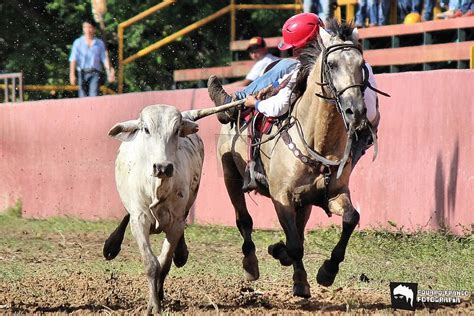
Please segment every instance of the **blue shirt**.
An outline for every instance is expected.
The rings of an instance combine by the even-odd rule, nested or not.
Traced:
[[[91,47],[88,46],[85,39],[84,35],[74,41],[69,59],[69,61],[76,61],[76,66],[78,70],[85,69],[95,69],[101,72],[102,68],[102,63],[105,63],[106,59],[106,54],[105,45],[103,41],[99,39],[94,37]]]

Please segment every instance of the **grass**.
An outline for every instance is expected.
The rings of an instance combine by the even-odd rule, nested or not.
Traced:
[[[90,222],[68,218],[53,218],[46,220],[34,220],[21,218],[21,204],[0,214],[0,279],[15,281],[24,278],[41,275],[66,276],[72,273],[106,274],[121,273],[140,275],[144,272],[134,240],[128,230],[119,258],[107,263],[101,256],[103,242],[119,222],[113,221]],[[443,233],[418,233],[409,235],[399,232],[356,231],[353,235],[334,287],[352,287],[386,292],[390,281],[418,282],[420,289],[437,289],[474,290],[474,236],[459,237]],[[185,232],[190,252],[190,259],[185,269],[172,269],[171,274],[178,277],[191,277],[197,273],[221,278],[238,277],[242,276],[241,263],[241,248],[242,240],[236,228],[190,225]],[[306,236],[304,261],[313,287],[317,270],[324,260],[328,258],[340,235],[338,226],[309,232]],[[282,267],[266,253],[268,245],[284,238],[282,231],[256,231],[253,236],[257,249],[262,280],[284,281],[291,285],[292,267]],[[152,237],[154,245],[159,245],[163,235]],[[370,282],[360,282],[362,273]]]

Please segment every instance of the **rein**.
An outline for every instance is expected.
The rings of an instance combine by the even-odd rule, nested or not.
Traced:
[[[342,160],[338,161],[333,161],[326,158],[312,149],[306,142],[302,129],[299,122],[296,118],[292,117],[295,121],[299,136],[309,156],[303,155],[292,141],[288,133],[289,124],[286,124],[287,128],[281,132],[283,140],[287,146],[300,161],[314,168],[314,167],[323,165],[327,171],[324,175],[326,184],[328,183],[331,170],[337,166],[338,167],[337,178],[341,176],[343,170],[349,158],[354,136],[357,138],[356,128],[352,122],[349,123],[345,115],[340,98],[343,93],[349,89],[354,88],[359,88],[362,92],[369,88],[376,92],[388,97],[389,95],[371,86],[368,80],[369,76],[369,71],[365,63],[362,67],[364,72],[364,79],[362,83],[353,84],[339,90],[334,86],[331,74],[331,68],[328,62],[328,58],[329,54],[340,50],[355,49],[362,54],[362,50],[359,45],[345,43],[332,45],[326,48],[322,42],[321,38],[318,38],[318,41],[323,50],[321,65],[321,81],[315,83],[322,87],[327,86],[332,97],[328,97],[322,94],[316,93],[314,94],[322,99],[334,101],[341,116],[342,116],[347,133],[347,141]],[[371,132],[374,143],[374,160],[376,156],[378,147],[376,135],[370,123],[367,126]]]

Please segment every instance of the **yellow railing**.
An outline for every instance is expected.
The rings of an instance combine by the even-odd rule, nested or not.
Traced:
[[[209,16],[193,23],[182,29],[160,40],[149,46],[126,58],[124,58],[124,44],[123,40],[125,28],[162,9],[176,2],[176,0],[164,0],[163,2],[137,15],[126,21],[119,24],[118,29],[119,53],[118,93],[123,93],[124,73],[124,66],[129,63],[150,53],[201,27],[222,16],[228,13],[231,13],[231,40],[235,40],[236,31],[235,14],[237,10],[250,10],[261,9],[284,10],[294,10],[297,12],[302,10],[301,0],[295,0],[295,4],[281,4],[277,5],[265,4],[235,4],[235,0],[231,0],[229,5],[221,9]]]
[[[139,21],[160,10],[167,7],[172,4],[176,3],[176,0],[164,0],[164,1],[154,6],[131,18],[123,22],[118,25],[118,53],[119,63],[118,86],[118,92],[121,93],[123,92],[123,85],[124,65],[125,65],[123,52],[124,46],[123,40],[125,27],[126,28]]]
[[[57,91],[77,91],[79,90],[79,86],[75,85],[23,85],[23,91],[48,91],[52,92]],[[104,94],[115,94],[117,93],[113,90],[105,86],[101,86],[100,91]],[[16,89],[12,84],[8,84],[8,88],[6,84],[0,84],[0,90],[3,89],[7,89],[7,88],[12,91]]]
[[[471,46],[470,53],[470,69],[474,69],[474,46]]]

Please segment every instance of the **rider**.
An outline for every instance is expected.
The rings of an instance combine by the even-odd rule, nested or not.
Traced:
[[[245,107],[254,107],[257,102],[257,110],[268,116],[278,116],[284,114],[288,109],[290,93],[296,79],[300,62],[296,59],[299,55],[302,48],[319,34],[319,28],[323,23],[316,14],[310,13],[303,13],[292,16],[288,19],[283,26],[282,30],[283,40],[277,47],[281,50],[293,49],[293,58],[282,59],[267,72],[262,76],[254,81],[244,89],[234,93],[234,99],[238,100],[246,99]],[[208,83],[208,90],[211,98],[216,105],[221,105],[232,101],[232,97],[225,92],[219,80],[216,76],[210,76]],[[268,99],[266,103],[273,103],[267,106],[257,101],[253,95],[265,89],[269,88],[270,84],[274,88],[279,88],[280,92],[278,98],[279,101]],[[224,112],[218,114],[219,121],[223,124],[229,123],[234,118],[235,109]],[[279,85],[289,77],[291,82],[285,82],[286,86],[285,88]]]
[[[296,59],[290,58],[286,58],[281,60],[267,72],[244,89],[233,93],[233,96],[229,95],[223,88],[219,80],[216,76],[210,76],[208,83],[208,89],[210,97],[217,106],[231,102],[232,99],[237,100],[246,99],[244,106],[254,109],[268,117],[277,117],[286,113],[289,109],[292,90],[296,82],[297,75],[299,71],[300,62]],[[319,34],[319,28],[325,26],[316,14],[310,13],[302,13],[290,17],[284,24],[282,28],[283,41],[277,46],[281,50],[287,50],[291,48],[293,51],[293,56],[297,58],[305,47]],[[366,89],[364,93],[364,99],[367,109],[367,115],[376,130],[379,120],[379,114],[376,105],[377,99],[376,92],[370,89]],[[256,185],[254,179],[254,170],[255,162],[251,160],[247,166],[244,182],[244,189],[250,190],[255,189]],[[218,119],[222,124],[226,124],[235,119],[236,108],[218,114]],[[257,100],[254,95],[272,88],[274,89],[273,96],[264,100]],[[370,65],[366,64],[369,71],[369,83],[375,88],[375,80]]]

